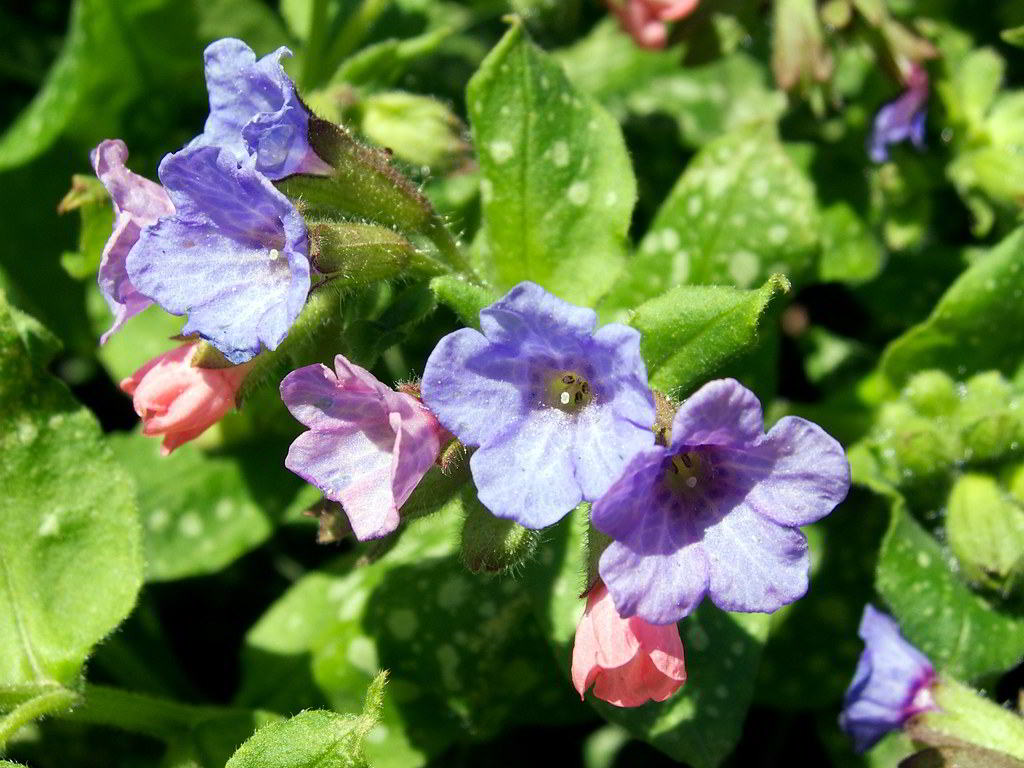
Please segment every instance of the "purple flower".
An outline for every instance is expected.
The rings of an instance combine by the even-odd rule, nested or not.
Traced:
[[[276,349],[302,308],[310,287],[307,231],[302,218],[290,202],[255,167],[252,157],[240,162],[231,150],[197,146],[164,157],[158,173],[174,204],[175,212],[143,230],[127,258],[127,272],[134,287],[172,314],[188,314],[182,334],[198,333],[236,364],[247,361],[260,352],[261,348]]]
[[[684,403],[673,420],[671,445],[647,448],[636,455],[603,497],[592,507],[591,520],[597,528],[614,539],[599,560],[599,570],[622,617],[638,616],[656,625],[676,622],[691,612],[707,593],[722,610],[770,612],[801,597],[807,591],[809,564],[806,539],[797,527],[824,517],[847,495],[851,471],[841,446],[817,425],[796,417],[784,417],[765,436],[760,405],[755,395],[731,378],[707,383]]]
[[[282,47],[258,60],[250,47],[240,40],[225,38],[210,44],[204,52],[205,71],[211,111],[202,132],[187,147],[216,146],[232,150],[240,161],[252,153],[256,158],[256,169],[270,179],[275,180],[297,173],[327,173],[331,168],[315,154],[308,142],[309,113],[298,97],[294,85],[280,64],[280,58],[292,55],[289,49]]]
[[[324,365],[311,365],[292,372],[280,384],[281,397],[294,417],[310,429],[292,443],[285,463],[287,468],[321,489],[328,498],[342,504],[357,539],[364,540],[382,537],[397,529],[400,508],[439,455],[441,430],[434,416],[412,396],[389,389],[367,371],[338,355],[335,359],[336,374]]]
[[[535,284],[524,281],[480,314],[482,332],[464,328],[443,338],[428,358],[422,384],[423,399],[442,423],[467,446],[480,446],[469,461],[480,501],[497,516],[537,529],[553,524],[582,501],[600,498],[631,457],[653,444],[654,404],[639,346],[641,337],[636,330],[614,323],[596,330],[596,312],[566,303]]]
[[[845,696],[839,725],[853,739],[857,752],[866,751],[890,731],[900,729],[907,720],[922,712],[938,709],[931,688],[936,679],[935,672],[928,658],[903,638],[895,621],[868,604],[864,610],[858,633],[866,645],[859,659],[853,680]]]
[[[104,248],[98,274],[98,285],[114,316],[113,324],[100,340],[104,344],[128,319],[148,307],[153,302],[138,291],[129,278],[126,269],[126,257],[138,239],[142,228],[175,211],[167,192],[160,185],[130,171],[125,166],[129,151],[123,141],[114,139],[101,142],[89,155],[96,174],[110,195],[115,213],[113,230]]]
[[[889,158],[888,146],[908,140],[918,149],[923,149],[929,85],[928,74],[924,68],[915,63],[908,77],[908,88],[900,97],[884,106],[876,116],[869,144],[869,154],[874,163],[885,163]]]

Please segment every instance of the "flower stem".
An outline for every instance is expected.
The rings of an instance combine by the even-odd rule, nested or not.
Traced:
[[[23,727],[39,718],[49,714],[54,714],[68,709],[76,700],[76,693],[61,686],[42,693],[21,703],[0,720],[0,749],[16,733]]]

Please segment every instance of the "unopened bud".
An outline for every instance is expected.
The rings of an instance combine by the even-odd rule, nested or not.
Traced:
[[[962,400],[957,413],[957,420],[965,448],[971,461],[983,462],[995,460],[1016,449],[1024,438],[1024,419],[1014,398],[1013,387],[998,372],[992,371],[974,376],[966,383]]]
[[[931,370],[918,373],[909,380],[905,390],[905,395],[917,412],[923,415],[933,417],[950,415],[957,407],[959,400],[956,390],[956,384],[951,377],[941,371]]]
[[[404,272],[416,253],[415,249],[407,239],[391,229],[375,225],[325,219],[307,221],[311,241],[310,258],[317,271],[333,278],[355,283],[369,283],[392,278]]]
[[[390,149],[396,157],[413,164],[438,169],[446,169],[457,165],[468,156],[470,147],[465,138],[465,128],[453,112],[441,102],[430,97],[397,91],[371,95],[362,102],[360,126],[362,134],[375,144]]]
[[[966,574],[972,581],[992,589],[1003,591],[1011,589],[1024,564],[1024,510],[1002,490],[993,478],[978,474],[968,474],[957,480],[949,497],[946,530],[950,546]]]
[[[503,573],[523,565],[535,550],[539,537],[538,532],[526,528],[510,520],[498,518],[479,502],[476,491],[472,484],[466,484],[461,493],[462,500],[466,515],[462,533],[462,559],[468,569],[475,572]]]
[[[776,81],[781,89],[788,90],[798,86],[807,86],[826,81],[832,73],[832,58],[824,48],[823,35],[814,0],[775,0],[772,66]]]

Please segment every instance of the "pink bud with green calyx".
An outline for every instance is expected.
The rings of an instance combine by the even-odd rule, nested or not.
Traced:
[[[223,417],[235,404],[237,391],[248,372],[246,365],[215,369],[192,366],[191,361],[198,344],[188,343],[155,358],[120,383],[120,388],[132,397],[135,411],[143,419],[143,435],[164,435],[162,451],[166,456],[181,445],[196,438]]]

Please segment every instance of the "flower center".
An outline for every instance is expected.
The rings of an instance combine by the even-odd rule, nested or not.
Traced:
[[[671,457],[664,470],[664,485],[676,494],[690,495],[703,483],[707,481],[710,471],[710,467],[697,451],[684,451]]]
[[[547,403],[552,406],[569,413],[574,413],[580,411],[593,400],[593,393],[588,381],[574,371],[561,371],[552,376],[548,384]]]

